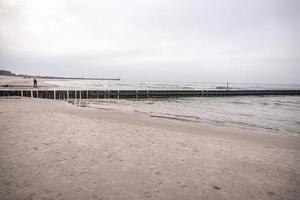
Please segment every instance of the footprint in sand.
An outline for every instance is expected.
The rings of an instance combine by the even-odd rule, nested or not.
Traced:
[[[6,181],[3,181],[3,184],[7,186],[10,186],[12,182],[13,181],[8,181],[10,180]]]
[[[268,195],[273,196],[275,193],[271,191],[267,192]]]
[[[222,189],[221,188],[217,186],[213,186],[214,189],[218,190]]]
[[[146,192],[145,190],[144,195],[146,198],[150,198],[151,196],[151,195],[147,190]]]
[[[44,194],[48,194],[47,195],[51,193],[51,190],[45,189],[43,190]]]
[[[34,198],[36,195],[36,193],[30,193],[28,197],[29,200],[30,198],[30,200]]]
[[[181,182],[177,183],[182,187],[184,188],[188,186],[187,184]]]
[[[57,193],[59,194],[56,194],[56,199],[58,199],[59,197],[61,200],[63,195],[61,193]]]

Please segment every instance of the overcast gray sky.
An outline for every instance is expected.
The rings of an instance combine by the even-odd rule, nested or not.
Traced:
[[[0,0],[0,67],[19,73],[66,76],[115,77],[131,80],[225,81],[238,82],[285,83],[300,83],[300,0],[294,0],[121,0]]]

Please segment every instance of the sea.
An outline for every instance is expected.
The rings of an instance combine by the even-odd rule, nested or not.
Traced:
[[[89,100],[89,106],[96,108],[114,110],[124,112],[137,113],[158,118],[166,118],[172,120],[177,120],[189,123],[196,123],[207,124],[217,126],[233,127],[258,131],[269,134],[291,135],[300,136],[300,96],[238,96],[236,97],[205,97],[183,98],[135,99],[107,99]],[[199,90],[204,89],[208,90],[227,87],[227,83],[188,82],[161,82],[139,81],[119,81],[97,80],[50,80],[45,82],[59,88],[68,89],[74,89],[91,90],[95,89],[102,90],[174,90],[191,90],[195,89]],[[270,89],[300,89],[300,85],[277,84],[239,83],[228,83],[229,90],[249,90],[253,89],[257,90]]]

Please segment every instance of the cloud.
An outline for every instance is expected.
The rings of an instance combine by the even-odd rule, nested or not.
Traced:
[[[167,79],[202,80],[211,81],[232,79],[232,81],[263,82],[300,82],[295,77],[294,72],[299,70],[300,51],[299,32],[299,3],[295,0],[286,1],[282,0],[249,1],[229,0],[220,1],[188,0],[132,0],[126,1],[118,0],[104,1],[60,0],[43,1],[39,0],[0,0],[0,65],[21,72],[29,71],[44,74],[67,75],[79,75],[83,73],[87,75],[116,75],[133,79]],[[284,73],[284,77],[279,76]]]

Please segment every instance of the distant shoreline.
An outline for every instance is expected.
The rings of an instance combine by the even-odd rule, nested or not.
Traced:
[[[81,77],[64,77],[50,76],[32,75],[22,74],[18,74],[18,75],[7,70],[0,70],[0,75],[11,77],[16,77],[31,78],[48,79],[55,79],[72,80],[102,80],[119,81],[122,79],[118,78],[97,78]]]
[[[19,77],[33,78],[46,79],[56,79],[71,80],[112,80],[119,81],[122,79],[118,78],[87,78],[71,77],[61,77],[45,76],[33,76],[29,75],[31,76],[21,75],[16,75]]]

